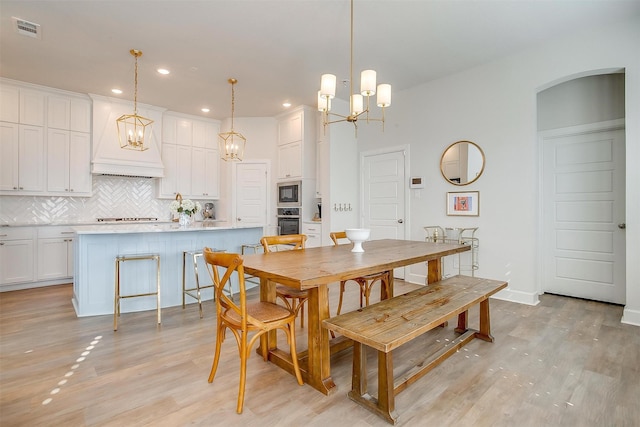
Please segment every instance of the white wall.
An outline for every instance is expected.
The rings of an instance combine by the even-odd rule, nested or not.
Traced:
[[[536,96],[538,92],[561,82],[584,76],[625,69],[627,183],[640,183],[640,169],[635,165],[640,156],[640,79],[640,18],[635,19],[612,26],[584,31],[536,48],[405,91],[394,93],[393,106],[387,110],[386,130],[382,134],[377,126],[360,126],[358,139],[360,151],[403,143],[411,144],[411,175],[425,175],[426,185],[419,200],[412,197],[410,239],[424,240],[423,225],[436,224],[455,227],[478,225],[480,242],[480,268],[477,275],[507,280],[510,286],[499,295],[504,298],[531,304],[537,304],[539,287],[537,250],[538,246],[538,173],[536,129]],[[640,224],[640,193],[635,185],[627,185],[627,278],[627,297],[623,321],[640,325]],[[486,156],[486,170],[477,182],[465,187],[456,187],[445,182],[439,173],[439,158],[449,144],[462,139],[472,140],[482,147]],[[445,213],[445,192],[462,190],[480,191],[480,217],[447,217]]]

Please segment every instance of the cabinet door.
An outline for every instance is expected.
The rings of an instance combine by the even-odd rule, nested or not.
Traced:
[[[213,123],[194,121],[193,124],[193,146],[198,147],[212,149],[217,149],[217,136],[216,127]]]
[[[195,198],[219,198],[219,174],[218,151],[209,149],[199,148],[193,148],[192,153],[192,179],[191,184],[192,188],[191,195]]]
[[[295,113],[290,116],[279,121],[278,126],[279,133],[278,138],[278,145],[287,144],[296,141],[300,141],[302,138],[302,113]]]
[[[91,153],[90,150],[90,134],[81,132],[71,132],[69,142],[69,191],[77,195],[91,195],[92,191],[92,176],[90,170]]]
[[[76,99],[71,99],[70,106],[70,117],[69,130],[74,131],[87,133],[91,133],[91,110],[92,106],[90,100]]]
[[[0,122],[0,191],[13,191],[18,190],[18,180],[19,176],[18,171],[19,145],[19,125],[12,123]]]
[[[287,144],[278,147],[278,178],[283,179],[302,177],[302,146],[300,141]]]
[[[49,129],[47,141],[47,191],[52,192],[69,192],[69,132],[64,130],[56,129]]]
[[[20,92],[20,103],[19,107],[20,111],[20,123],[23,124],[39,126],[44,126],[44,115],[45,95],[41,92],[31,90],[21,89]]]
[[[30,282],[34,280],[33,269],[33,257],[34,253],[33,246],[33,239],[29,240],[20,240],[0,241],[0,284],[10,284],[15,283]]]
[[[192,146],[193,132],[193,126],[192,121],[185,119],[177,119],[176,136],[176,144],[186,146]]]
[[[185,198],[191,194],[192,194],[192,152],[191,147],[177,145],[176,162],[176,182],[177,192],[180,192]]]
[[[43,127],[19,125],[19,157],[18,161],[19,187],[20,191],[31,192],[43,191],[45,187],[44,182],[44,153],[45,153]]]
[[[177,145],[164,143],[162,145],[162,159],[164,167],[164,177],[160,179],[158,197],[163,198],[174,198],[177,193]],[[164,137],[164,131],[163,133],[163,139]]]
[[[55,96],[48,96],[47,123],[49,128],[68,130],[70,123],[70,109],[71,101],[69,97]]]
[[[49,280],[69,277],[68,272],[68,239],[62,238],[40,238],[38,241],[38,280]]]
[[[2,85],[0,88],[0,121],[3,121],[15,123],[19,122],[19,88]]]

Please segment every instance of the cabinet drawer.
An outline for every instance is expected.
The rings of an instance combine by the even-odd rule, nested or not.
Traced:
[[[31,227],[0,227],[0,240],[4,241],[7,240],[17,240],[34,239],[34,229]]]
[[[62,226],[47,226],[43,227],[38,227],[38,238],[73,238],[75,233],[70,227]]]
[[[303,234],[321,234],[322,232],[322,225],[320,224],[315,224],[303,223],[302,230]]]

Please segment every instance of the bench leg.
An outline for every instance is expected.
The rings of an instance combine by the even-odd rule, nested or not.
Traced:
[[[393,372],[393,361],[391,352],[386,353],[378,350],[378,408],[381,415],[390,422],[395,424],[397,416],[395,413],[395,396]]]
[[[468,311],[464,311],[458,315],[458,322],[457,327],[453,330],[457,333],[463,333],[467,331],[468,329]]]
[[[483,340],[489,342],[493,342],[494,339],[490,331],[490,319],[489,300],[488,298],[481,302],[480,301],[479,310],[479,318],[480,316],[479,325],[480,331],[475,333],[475,337]]]
[[[357,394],[359,397],[367,393],[366,363],[366,352],[361,343],[353,341],[353,355],[352,378],[352,392]]]

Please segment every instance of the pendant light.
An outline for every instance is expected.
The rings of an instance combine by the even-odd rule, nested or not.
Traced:
[[[219,149],[222,160],[229,161],[242,161],[246,143],[246,139],[242,134],[235,131],[234,126],[235,94],[234,87],[237,81],[234,77],[227,80],[231,85],[231,127],[230,131],[219,133]]]
[[[153,120],[137,115],[137,96],[138,74],[138,58],[143,55],[141,50],[131,49],[130,53],[135,59],[134,97],[134,113],[131,115],[123,115],[117,119],[118,136],[121,148],[140,151],[148,150],[151,137],[152,127]]]
[[[365,70],[361,72],[360,91],[359,95],[353,92],[353,57],[354,45],[353,41],[354,37],[354,2],[351,0],[350,42],[351,46],[350,57],[350,76],[349,80],[350,94],[350,110],[348,115],[342,115],[331,112],[331,99],[335,98],[336,88],[336,76],[332,74],[323,74],[321,77],[321,87],[318,93],[318,110],[322,112],[323,121],[323,125],[326,131],[326,126],[330,124],[344,121],[354,123],[356,135],[357,137],[357,122],[362,117],[367,123],[371,121],[381,121],[384,132],[384,110],[391,105],[391,85],[387,84],[381,84],[376,86],[376,71],[372,70]],[[381,118],[376,118],[370,117],[370,97],[377,94],[376,105],[382,109]],[[338,116],[337,120],[330,120],[330,116]]]

